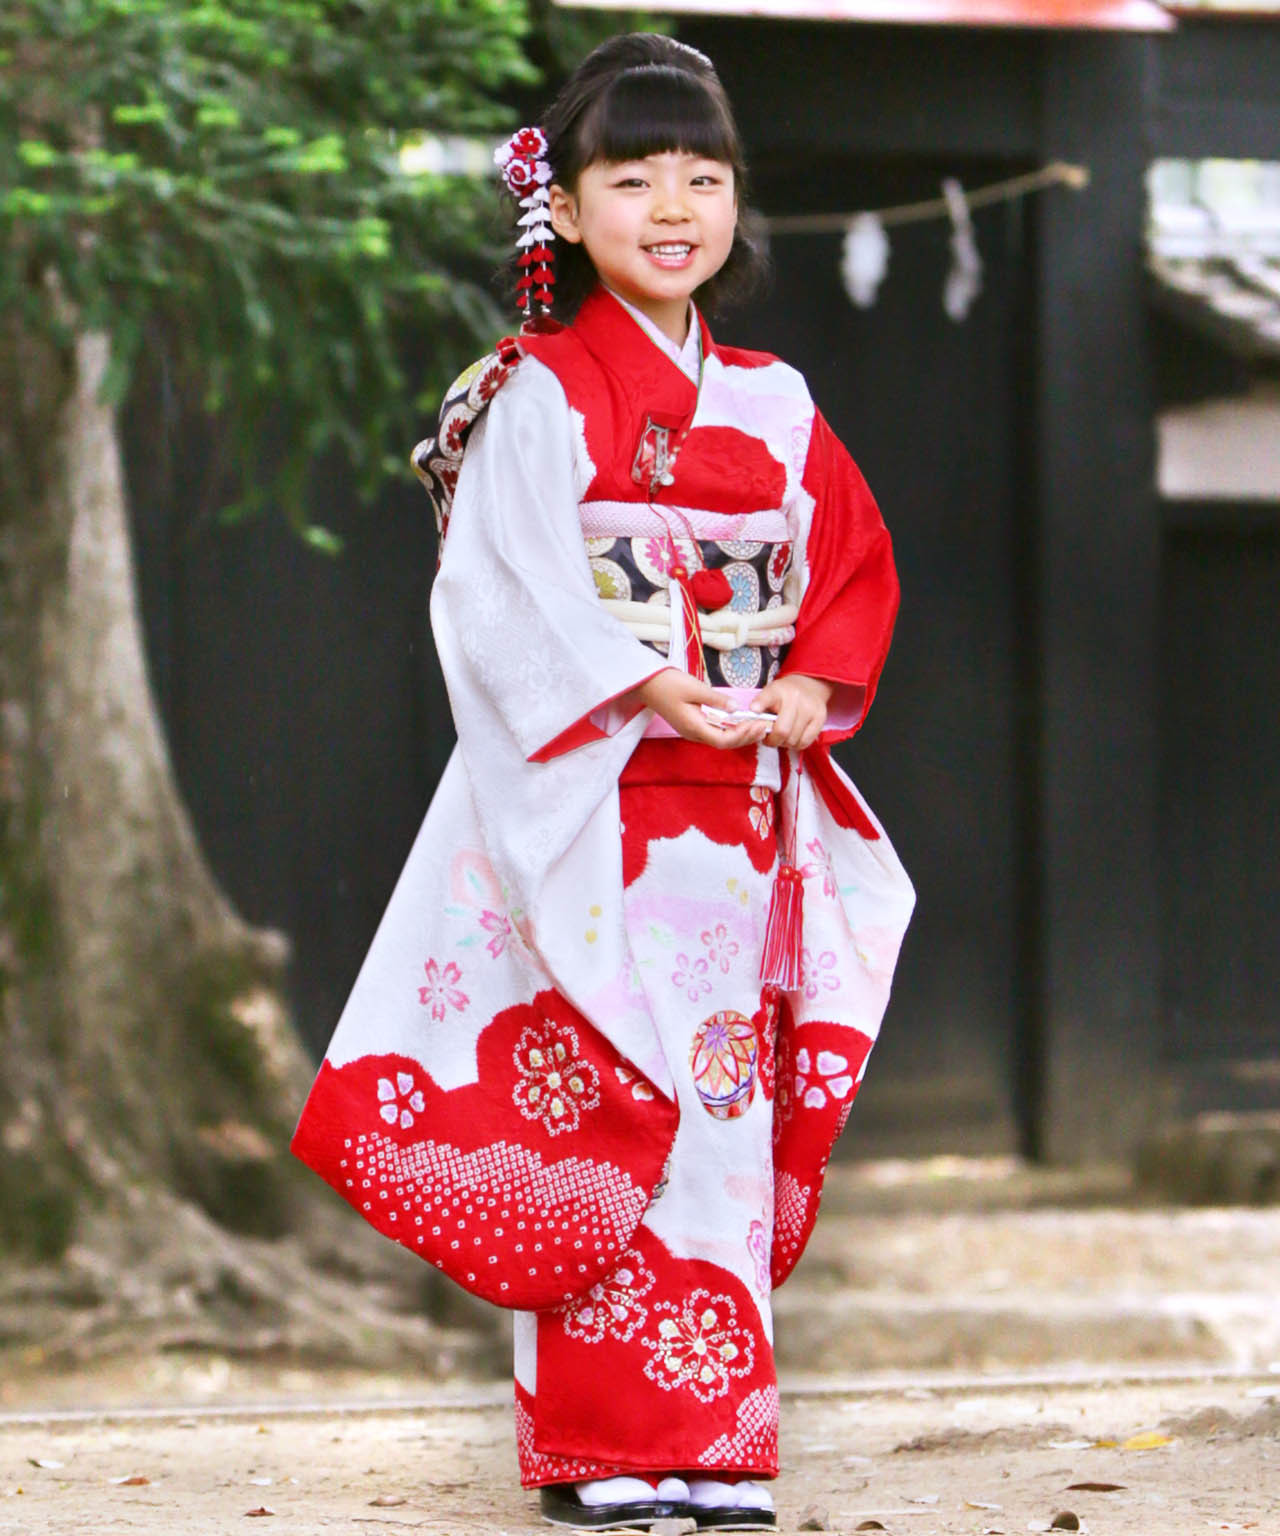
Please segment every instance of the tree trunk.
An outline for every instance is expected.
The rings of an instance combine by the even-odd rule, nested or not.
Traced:
[[[51,283],[51,304],[66,326],[60,342],[7,316],[0,347],[0,1251],[0,1341],[38,1339],[52,1355],[138,1345],[278,1346],[339,1357],[438,1364],[467,1344],[415,1316],[431,1290],[427,1269],[373,1237],[285,1149],[312,1072],[282,1003],[283,937],[244,925],[212,879],[177,791],[146,673],[133,573],[115,409],[100,398],[110,338],[83,328]]]

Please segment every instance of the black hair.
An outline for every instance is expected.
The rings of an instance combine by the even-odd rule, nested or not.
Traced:
[[[554,181],[575,195],[582,169],[598,161],[617,163],[675,150],[726,162],[732,166],[739,211],[731,249],[722,267],[694,293],[695,303],[713,311],[748,298],[762,286],[770,271],[763,220],[747,206],[748,178],[741,140],[726,93],[710,60],[696,49],[661,34],[633,33],[611,37],[585,58],[559,92],[542,121]],[[568,322],[599,279],[583,244],[556,240],[553,318]]]

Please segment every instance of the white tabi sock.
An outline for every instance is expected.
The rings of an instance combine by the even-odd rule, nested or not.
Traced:
[[[628,1476],[617,1476],[609,1478],[583,1481],[575,1484],[576,1491],[583,1505],[594,1508],[644,1501],[653,1501],[656,1497],[653,1485],[639,1478]]]
[[[743,1481],[736,1485],[737,1507],[746,1510],[774,1511],[773,1498],[767,1488],[753,1481]]]
[[[697,1508],[737,1508],[737,1486],[720,1481],[709,1479],[693,1479],[688,1482],[690,1502]]]

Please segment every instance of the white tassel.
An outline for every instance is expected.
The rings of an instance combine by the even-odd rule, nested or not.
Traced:
[[[841,271],[846,291],[852,302],[860,308],[868,308],[875,304],[878,291],[887,273],[890,251],[890,243],[880,217],[872,212],[864,212],[855,216],[848,227],[843,245]]]
[[[951,239],[952,263],[945,282],[943,299],[944,309],[950,318],[958,323],[965,319],[982,288],[983,265],[978,251],[968,204],[959,181],[948,177],[941,185],[953,226]]]

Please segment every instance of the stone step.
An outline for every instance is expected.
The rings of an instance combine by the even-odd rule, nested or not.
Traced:
[[[883,1371],[966,1370],[992,1371],[1082,1365],[1209,1365],[1236,1370],[1264,1370],[1280,1357],[1280,1322],[1275,1293],[1210,1293],[1156,1296],[1092,1295],[1024,1291],[1000,1296],[955,1294],[949,1297],[887,1294],[883,1291],[818,1290],[798,1283],[785,1286],[774,1295],[775,1343],[780,1370],[852,1374]]]

